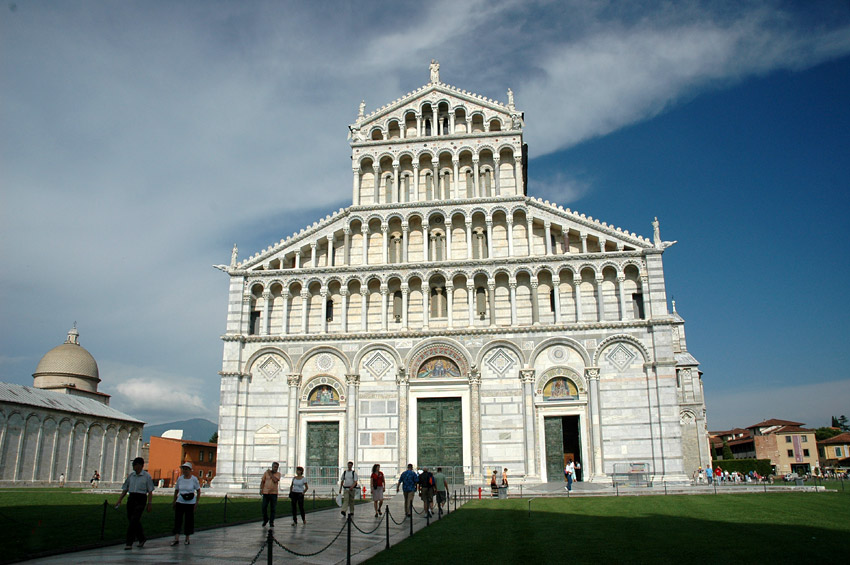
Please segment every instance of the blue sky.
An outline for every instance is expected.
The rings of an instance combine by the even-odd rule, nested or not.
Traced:
[[[710,428],[721,429],[775,417],[826,426],[830,415],[849,413],[847,302],[850,164],[850,7],[847,2],[437,2],[424,11],[419,3],[131,2],[36,2],[20,0],[0,8],[0,257],[0,379],[28,385],[39,358],[77,321],[82,343],[96,358],[113,406],[153,423],[199,416],[216,419],[228,278],[210,265],[228,262],[233,241],[244,258],[350,202],[350,163],[346,132],[362,98],[370,111],[426,83],[430,58],[440,60],[442,81],[499,100],[510,86],[526,119],[525,139],[530,148],[529,193],[648,236],[657,215],[664,239],[679,241],[664,254],[668,293],[685,319],[689,350],[702,362]]]

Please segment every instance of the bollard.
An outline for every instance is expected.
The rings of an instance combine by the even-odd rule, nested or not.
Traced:
[[[268,531],[266,545],[267,543],[267,565],[273,565],[273,530],[269,529]]]
[[[224,499],[224,511],[223,522],[227,524],[227,503],[228,499],[227,494],[225,494]]]
[[[346,561],[347,565],[351,565],[351,532],[352,514],[348,512],[347,519],[347,559]]]
[[[414,513],[412,505],[411,506],[411,511],[409,515],[408,515],[410,523],[409,526],[409,534],[412,538],[413,532],[413,517]]]
[[[523,498],[522,489],[523,489],[523,485],[521,483],[520,486],[520,498]]]
[[[316,505],[316,494],[315,490],[313,490],[312,497],[312,507],[315,511]]]
[[[666,481],[663,482],[664,486],[664,494],[667,495],[667,485]]]
[[[482,489],[480,486],[478,489],[478,499],[481,500],[482,498]]]
[[[385,513],[386,539],[386,544],[385,549],[390,549],[390,541],[389,524],[391,517],[390,510],[388,506]]]
[[[105,499],[103,503],[103,509],[101,529],[100,540],[104,540],[105,527],[107,511],[108,503],[109,502]]]

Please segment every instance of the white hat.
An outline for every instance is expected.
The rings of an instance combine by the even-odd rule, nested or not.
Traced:
[[[188,468],[192,471],[193,467],[192,463],[187,461],[182,464],[181,463],[181,468],[184,467]]]

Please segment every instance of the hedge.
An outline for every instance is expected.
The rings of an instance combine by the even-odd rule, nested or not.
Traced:
[[[751,471],[755,470],[760,476],[767,476],[773,473],[773,466],[770,459],[732,459],[730,460],[712,460],[712,466],[715,470],[718,466],[724,471],[732,472],[737,471],[743,474],[747,474]]]

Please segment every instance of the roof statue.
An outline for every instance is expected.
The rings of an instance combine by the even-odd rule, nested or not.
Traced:
[[[510,88],[507,90],[508,102],[508,107],[512,109],[514,108],[514,97],[513,92]]]
[[[439,70],[440,65],[436,60],[432,59],[430,66],[430,83],[440,83]]]
[[[236,267],[237,264],[238,248],[236,243],[235,242],[232,251],[230,267]]]
[[[365,100],[361,100],[361,102],[359,106],[358,121],[363,119],[365,116]]]
[[[653,240],[656,247],[660,247],[661,245],[660,228],[660,224],[656,216],[652,222],[653,230]]]

